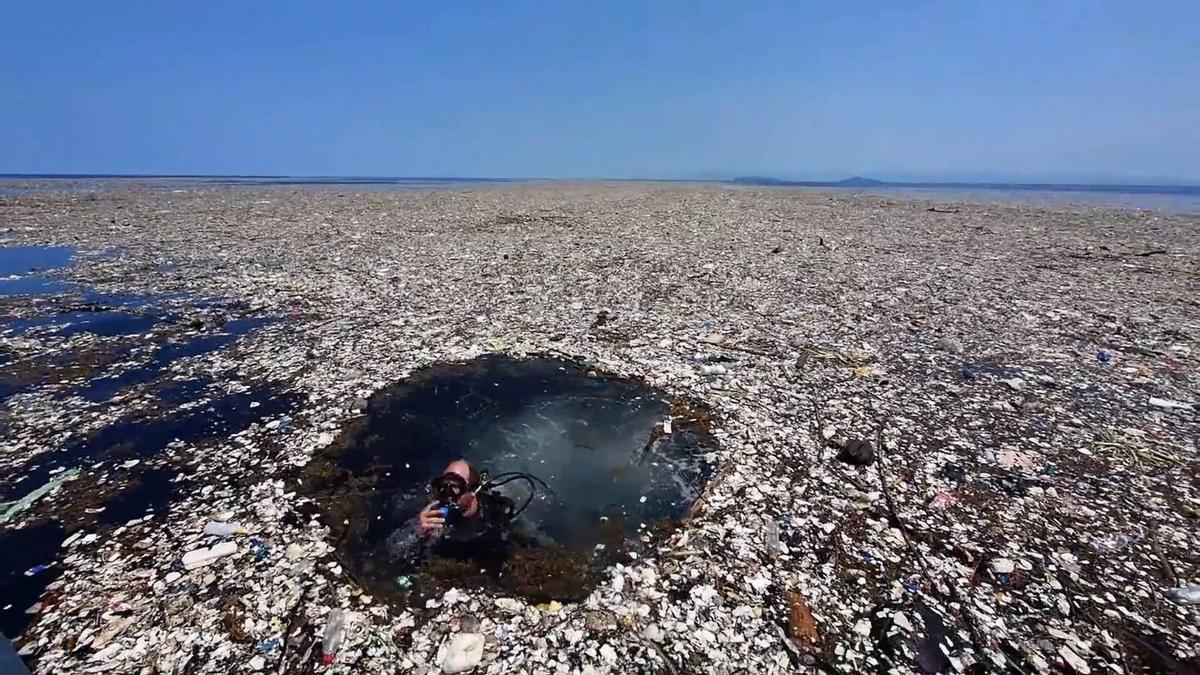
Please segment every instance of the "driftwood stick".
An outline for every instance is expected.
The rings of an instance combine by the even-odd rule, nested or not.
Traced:
[[[690,507],[687,514],[683,519],[684,525],[688,524],[701,513],[708,498],[716,488],[727,476],[732,470],[736,461],[730,458],[722,467],[714,477],[707,485],[702,493]]]

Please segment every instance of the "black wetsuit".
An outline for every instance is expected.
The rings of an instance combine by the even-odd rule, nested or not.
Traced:
[[[394,557],[411,562],[414,566],[431,555],[443,558],[460,560],[477,559],[490,559],[503,556],[509,544],[509,527],[514,506],[511,500],[503,496],[485,491],[477,494],[479,509],[474,517],[462,517],[454,524],[443,528],[440,534],[421,538],[416,531],[417,518],[412,520],[390,538],[389,549]]]
[[[440,536],[434,537],[428,544],[431,552],[440,557],[455,559],[467,559],[477,557],[481,554],[490,555],[496,550],[504,548],[507,544],[508,527],[514,507],[512,501],[502,496],[487,491],[476,494],[479,509],[477,514],[472,518],[460,517],[455,524],[444,529]]]

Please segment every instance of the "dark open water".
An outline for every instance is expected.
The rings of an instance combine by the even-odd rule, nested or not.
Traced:
[[[102,256],[54,246],[0,246],[0,438],[6,438],[22,407],[10,405],[16,397],[40,392],[75,406],[110,406],[117,397],[142,395],[140,413],[116,418],[103,428],[52,446],[26,460],[0,453],[0,514],[69,470],[79,470],[79,484],[118,486],[116,492],[89,506],[103,508],[90,526],[102,533],[134,519],[159,517],[182,489],[175,478],[180,469],[161,464],[171,444],[191,446],[213,443],[272,418],[283,419],[301,403],[298,394],[276,390],[274,383],[237,382],[226,376],[182,376],[171,370],[178,361],[232,348],[246,335],[282,321],[279,317],[253,315],[235,301],[99,290],[70,280],[62,272],[72,265],[89,265]],[[47,496],[7,522],[0,518],[0,634],[18,638],[35,616],[26,612],[60,573],[61,542],[77,524],[48,509],[71,506]],[[229,384],[246,384],[232,393]],[[26,339],[41,347],[24,347]]]

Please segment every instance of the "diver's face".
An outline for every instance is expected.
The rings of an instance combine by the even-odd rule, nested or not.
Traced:
[[[461,494],[456,501],[458,507],[463,516],[468,517],[473,517],[478,514],[479,507],[477,498],[475,494],[469,490]],[[461,477],[465,484],[469,484],[470,478],[470,465],[461,459],[450,464],[446,468],[446,473],[452,473]]]

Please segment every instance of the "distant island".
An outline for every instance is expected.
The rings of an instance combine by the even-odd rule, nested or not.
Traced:
[[[918,188],[973,189],[1020,191],[1077,192],[1182,195],[1200,195],[1200,186],[1182,185],[1116,184],[1083,184],[972,182],[892,182],[856,176],[836,181],[809,181],[789,180],[766,176],[752,176],[735,177],[728,183],[750,186],[779,187],[854,188]]]
[[[735,177],[731,182],[737,184],[771,186],[799,186],[822,187],[877,187],[889,185],[883,181],[856,176],[838,181],[794,181],[762,176]]]

